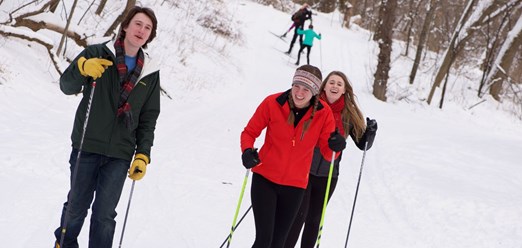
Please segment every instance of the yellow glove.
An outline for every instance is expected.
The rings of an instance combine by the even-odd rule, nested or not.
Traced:
[[[80,57],[78,60],[78,67],[80,71],[81,74],[86,77],[90,76],[91,77],[95,80],[100,77],[107,67],[113,65],[113,62],[109,60],[105,59],[97,58],[86,59],[85,57]]]
[[[134,160],[129,170],[129,177],[133,180],[139,180],[143,178],[146,172],[146,167],[149,162],[149,158],[146,155],[139,153],[135,155]]]

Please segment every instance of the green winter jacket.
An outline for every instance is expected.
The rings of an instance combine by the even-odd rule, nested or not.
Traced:
[[[303,44],[312,47],[314,38],[321,39],[321,35],[319,35],[312,29],[303,30],[298,28],[296,32],[300,35],[304,35],[304,37]]]
[[[131,104],[134,121],[134,125],[130,130],[125,127],[122,118],[117,118],[117,112],[120,95],[120,83],[115,61],[115,54],[113,42],[104,42],[106,43],[89,46],[75,58],[60,78],[60,89],[67,95],[77,94],[83,91],[83,95],[76,112],[71,138],[73,147],[79,149],[85,121],[88,102],[92,88],[92,78],[88,78],[81,75],[77,65],[77,60],[83,56],[88,59],[96,57],[110,59],[114,64],[108,67],[100,78],[96,80],[93,97],[83,144],[82,151],[100,154],[107,156],[131,161],[134,153],[142,153],[150,157],[151,148],[153,144],[156,122],[160,112],[160,79],[159,70],[148,55],[144,52],[144,65],[140,76],[127,101]]]

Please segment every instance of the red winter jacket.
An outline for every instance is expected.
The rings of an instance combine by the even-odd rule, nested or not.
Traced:
[[[314,147],[318,146],[324,158],[332,158],[332,151],[328,146],[328,140],[330,135],[335,129],[335,121],[331,110],[326,103],[320,100],[317,110],[309,128],[303,136],[303,130],[304,122],[311,118],[312,107],[307,111],[305,115],[299,122],[297,126],[288,123],[287,119],[290,113],[290,108],[287,100],[291,90],[271,95],[266,98],[258,107],[256,111],[241,134],[241,150],[243,151],[248,148],[253,148],[256,139],[266,127],[266,131],[264,143],[259,152],[261,163],[252,169],[252,171],[261,175],[272,182],[282,185],[298,187],[305,189],[307,186],[309,173],[313,155]]]

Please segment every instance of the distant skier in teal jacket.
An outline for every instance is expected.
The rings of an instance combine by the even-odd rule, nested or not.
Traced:
[[[298,58],[296,63],[294,64],[299,65],[300,57],[302,51],[306,48],[307,50],[307,64],[310,64],[310,60],[309,57],[313,43],[314,38],[321,39],[321,34],[317,34],[313,29],[313,25],[311,24],[307,27],[310,28],[306,30],[298,29],[297,32],[300,35],[304,35],[304,39],[303,44],[300,49],[298,53]]]

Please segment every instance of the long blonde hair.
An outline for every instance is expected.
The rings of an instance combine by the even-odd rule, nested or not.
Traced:
[[[331,71],[327,76],[323,82],[319,91],[321,94],[324,90],[325,86],[329,79],[331,75],[336,75],[340,77],[343,81],[345,86],[344,99],[345,104],[341,114],[342,121],[345,132],[345,139],[349,136],[351,127],[355,135],[356,141],[358,141],[363,135],[366,128],[364,117],[358,106],[356,102],[356,96],[353,92],[353,88],[349,80],[343,72],[337,71]]]

